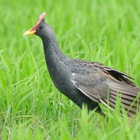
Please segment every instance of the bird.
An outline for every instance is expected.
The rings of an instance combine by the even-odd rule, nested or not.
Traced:
[[[105,115],[102,110],[99,104],[102,103],[106,106],[115,111],[116,102],[118,97],[120,98],[121,108],[121,113],[123,107],[126,111],[128,116],[132,116],[136,114],[139,110],[140,103],[139,102],[140,98],[139,96],[140,88],[133,82],[133,78],[126,74],[118,70],[111,68],[107,67],[101,63],[88,61],[77,59],[71,58],[65,55],[60,49],[57,41],[56,36],[51,26],[45,22],[44,18],[46,14],[44,11],[40,16],[37,23],[30,29],[23,34],[24,36],[31,35],[36,35],[40,37],[42,41],[44,48],[44,54],[46,62],[47,67],[51,78],[55,86],[60,92],[66,96],[82,109],[83,105],[86,105],[89,111],[95,110],[98,113],[103,116]]]

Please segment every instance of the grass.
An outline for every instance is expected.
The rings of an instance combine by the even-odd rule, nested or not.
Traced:
[[[122,117],[118,115],[118,109],[119,105],[116,106],[116,110],[114,113],[102,105],[101,106],[103,110],[108,117],[108,121],[93,111],[88,116],[86,108],[81,111],[76,105],[58,91],[54,86],[49,75],[45,62],[43,49],[41,39],[35,36],[23,37],[23,33],[32,27],[37,21],[40,14],[45,11],[46,13],[45,21],[52,26],[56,34],[60,47],[65,54],[71,57],[85,60],[96,61],[105,64],[105,65],[122,71],[136,79],[135,82],[140,88],[140,8],[139,10],[140,0],[131,0],[108,0],[104,1],[100,0],[89,0],[83,1],[77,0],[56,0],[48,1],[44,0],[40,1],[35,0],[31,1],[2,0],[0,3],[1,20],[0,25],[0,139],[5,140],[26,140],[38,139],[47,140],[72,140],[70,139],[81,140],[91,139],[100,140],[126,140],[139,140],[140,136],[140,114],[138,114],[130,121],[126,115]]]

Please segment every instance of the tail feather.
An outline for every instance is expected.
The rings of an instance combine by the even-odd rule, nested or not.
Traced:
[[[121,113],[122,111],[122,106],[124,107],[128,114],[129,115],[135,115],[138,110],[139,112],[140,106],[140,98],[138,94],[138,93],[140,90],[139,88],[130,86],[125,83],[110,82],[109,84],[108,82],[108,84],[110,88],[110,94],[109,99],[102,99],[101,101],[106,105],[113,109],[115,109],[116,102],[117,98],[117,95],[120,99],[121,105],[120,110],[121,108]]]
[[[122,93],[121,94],[120,92],[119,97],[124,98],[130,101],[134,101],[136,97],[137,96],[133,96]],[[116,91],[112,90],[112,96],[115,96],[116,98]]]
[[[138,102],[139,99],[137,97],[137,101],[135,97],[132,101],[131,97],[127,96],[122,96],[122,94],[120,94],[121,102],[124,104],[126,104],[130,106],[130,105],[134,105],[132,106],[136,107],[140,106],[140,102]],[[116,100],[117,96],[113,94],[112,93],[111,98],[112,98]],[[136,100],[136,101],[135,102],[135,100]]]
[[[117,92],[118,91],[119,92],[127,95],[136,97],[138,94],[138,88],[134,87],[131,86],[126,84],[127,83],[113,82],[109,82],[108,84],[110,88],[111,89]]]

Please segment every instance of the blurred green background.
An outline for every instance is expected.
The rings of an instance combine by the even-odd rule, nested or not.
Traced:
[[[103,118],[93,111],[88,116],[86,109],[81,110],[67,98],[58,91],[54,86],[49,75],[45,62],[42,43],[40,38],[36,36],[23,37],[23,33],[27,30],[33,27],[38,20],[39,15],[43,12],[46,12],[45,21],[54,29],[60,47],[63,52],[70,57],[103,63],[107,66],[120,70],[135,78],[135,82],[140,88],[140,7],[139,9],[140,1],[138,0],[88,0],[84,1],[78,0],[53,0],[31,1],[1,0],[0,3],[0,55],[0,139],[5,140],[23,140],[27,139],[52,140],[56,139],[63,140],[75,139],[80,140],[92,139],[99,140],[120,140],[139,140],[140,136],[140,114],[137,114],[135,118],[130,121],[127,116],[121,117],[115,112],[112,112],[102,105],[101,106],[108,118]],[[87,122],[89,118],[91,122]]]

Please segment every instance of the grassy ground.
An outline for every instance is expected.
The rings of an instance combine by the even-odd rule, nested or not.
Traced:
[[[0,25],[0,139],[5,140],[30,140],[34,139],[39,140],[69,140],[73,139],[78,140],[88,140],[92,139],[99,140],[139,140],[140,136],[140,114],[137,114],[135,118],[130,121],[125,114],[123,117],[118,116],[118,106],[116,107],[116,111],[112,112],[101,104],[101,106],[108,118],[108,123],[107,119],[100,116],[92,110],[88,116],[86,109],[81,110],[67,98],[60,93],[54,86],[48,73],[45,62],[43,49],[41,39],[35,36],[23,37],[23,33],[32,27],[37,21],[40,14],[45,11],[47,13],[45,19],[52,27],[56,34],[60,47],[64,53],[71,57],[85,60],[96,61],[103,63],[107,66],[120,70],[135,78],[135,82],[140,88],[140,7],[139,9],[140,1],[138,0],[105,0],[88,0],[84,1],[78,0],[54,0],[48,1],[44,0],[40,1],[36,0],[32,1],[24,0],[25,1],[9,0],[5,1],[1,0],[0,5],[1,20]],[[87,122],[90,117],[90,123]]]

